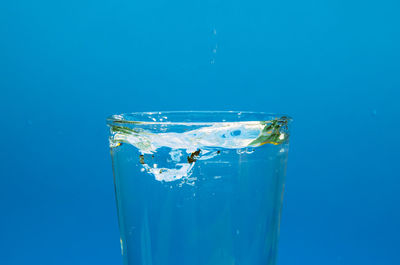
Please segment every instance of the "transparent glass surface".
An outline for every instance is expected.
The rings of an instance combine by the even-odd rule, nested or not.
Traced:
[[[288,150],[290,118],[284,115],[246,112],[153,112],[113,115],[107,120],[110,131],[110,147],[113,166],[121,240],[121,249],[125,265],[271,265],[276,263],[278,236]]]

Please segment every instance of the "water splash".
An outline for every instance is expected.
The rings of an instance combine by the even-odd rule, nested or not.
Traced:
[[[124,143],[135,146],[140,151],[139,161],[144,170],[154,176],[156,180],[168,182],[184,179],[189,180],[193,167],[197,160],[210,160],[221,153],[220,149],[236,149],[239,154],[250,154],[254,152],[256,147],[266,144],[280,145],[289,139],[287,124],[287,119],[282,118],[269,121],[241,122],[228,122],[216,123],[196,129],[180,133],[171,132],[167,133],[155,133],[149,130],[138,129],[125,127],[121,125],[115,125],[111,126],[110,148],[115,148]],[[169,148],[169,156],[171,159],[167,167],[159,167],[154,163],[152,167],[147,163],[144,155],[153,155],[161,148]],[[190,179],[189,184],[195,181]]]

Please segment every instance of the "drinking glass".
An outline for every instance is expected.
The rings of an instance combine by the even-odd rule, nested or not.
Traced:
[[[112,160],[120,233],[121,250],[125,265],[272,265],[276,263],[280,216],[281,211],[289,142],[289,126],[292,120],[288,116],[253,112],[214,112],[152,112],[115,115],[108,118],[107,123],[110,129],[109,140]]]

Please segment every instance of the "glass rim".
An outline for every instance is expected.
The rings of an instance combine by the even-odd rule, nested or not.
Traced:
[[[251,111],[154,111],[152,112],[136,112],[117,114],[108,116],[106,120],[108,124],[128,124],[135,125],[133,124],[152,125],[208,125],[230,123],[250,123],[275,120],[280,120],[290,122],[293,120],[290,115]],[[170,115],[182,116],[181,119],[171,121],[165,116]],[[222,120],[217,119],[217,117],[222,118]],[[192,117],[197,115],[200,117]]]

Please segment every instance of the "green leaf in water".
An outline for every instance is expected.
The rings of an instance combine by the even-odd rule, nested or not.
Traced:
[[[266,121],[260,122],[265,126],[262,130],[259,136],[253,141],[248,145],[250,146],[260,146],[266,144],[271,144],[278,145],[288,140],[289,135],[287,132],[287,126],[288,120],[286,117],[282,117],[282,118],[270,121]]]

